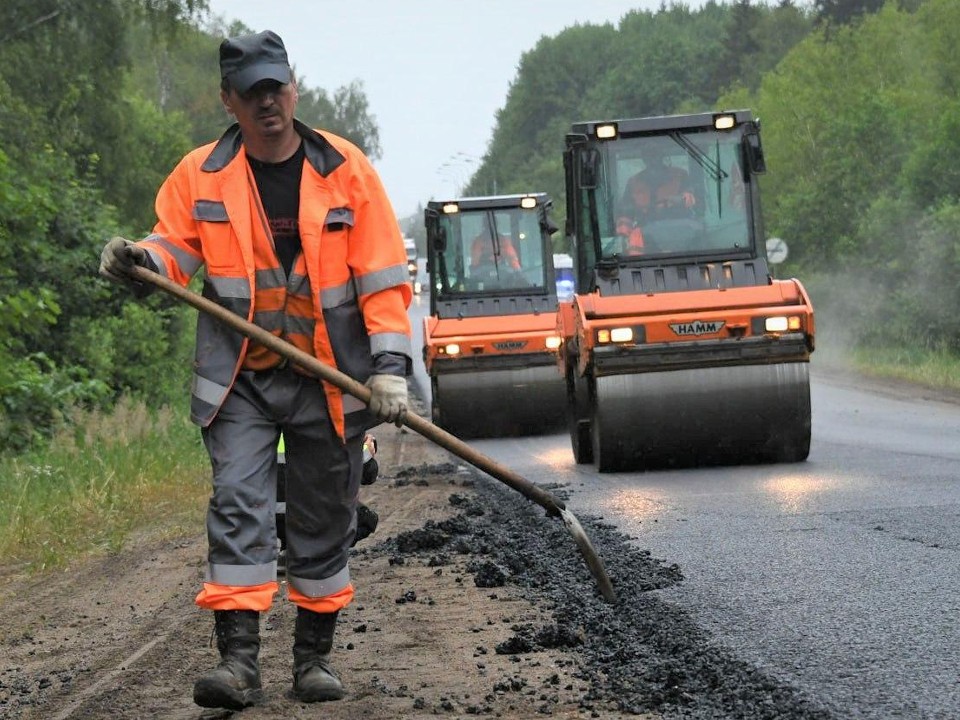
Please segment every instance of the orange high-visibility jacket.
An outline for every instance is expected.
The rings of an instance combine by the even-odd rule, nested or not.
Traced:
[[[296,130],[304,139],[305,155],[300,189],[299,224],[302,252],[285,282],[273,248],[269,229],[238,127],[234,124],[218,141],[199,148],[186,155],[161,186],[156,202],[158,221],[151,235],[140,242],[162,274],[184,286],[204,266],[203,295],[254,323],[257,300],[270,295],[262,288],[280,276],[279,293],[293,299],[309,290],[312,308],[312,353],[320,360],[363,383],[373,371],[373,356],[384,351],[412,357],[411,331],[407,310],[412,298],[403,243],[396,219],[376,172],[361,151],[350,142],[330,133],[313,130],[296,120]],[[205,427],[214,419],[247,355],[249,340],[202,312],[198,319],[190,419]],[[363,403],[324,382],[330,415],[341,438],[360,429],[349,419],[365,416]],[[264,257],[273,258],[273,268],[264,268]]]
[[[696,204],[696,200],[689,188],[689,177],[685,170],[670,166],[666,166],[655,171],[644,170],[636,174],[628,181],[626,193],[628,203],[632,200],[632,206],[638,211],[646,213],[655,208],[663,209],[676,199],[683,208],[689,209]]]
[[[471,249],[471,268],[477,268],[480,264],[494,264],[493,245],[491,239],[486,233],[481,233],[474,238]],[[516,270],[521,270],[521,265],[516,250],[510,237],[499,234],[498,241],[500,253],[507,267]]]

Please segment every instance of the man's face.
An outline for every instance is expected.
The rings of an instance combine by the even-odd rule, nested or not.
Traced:
[[[295,82],[283,84],[273,80],[265,80],[255,84],[248,90],[241,94],[232,88],[228,94],[221,91],[221,98],[225,107],[233,114],[240,125],[242,133],[247,136],[255,135],[264,138],[274,137],[283,133],[291,127],[298,98]]]

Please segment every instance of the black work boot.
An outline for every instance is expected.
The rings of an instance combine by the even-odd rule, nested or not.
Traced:
[[[220,664],[197,680],[194,686],[194,702],[201,707],[241,710],[263,699],[258,658],[260,644],[259,627],[259,612],[244,610],[216,610],[215,615],[215,629],[221,660]]]
[[[364,504],[360,503],[357,508],[357,527],[355,536],[351,546],[355,545],[369,536],[374,533],[378,525],[379,517],[377,513]]]
[[[295,637],[293,649],[294,661],[294,676],[293,693],[300,701],[308,703],[341,699],[344,695],[344,689],[340,680],[329,665],[329,654],[332,649],[335,627],[338,613],[316,613],[298,606],[295,630]]]

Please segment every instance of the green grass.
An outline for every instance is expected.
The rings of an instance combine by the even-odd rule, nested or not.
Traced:
[[[196,427],[167,408],[151,413],[144,406],[123,401],[110,413],[81,413],[41,452],[0,460],[0,574],[36,571],[63,566],[76,557],[119,550],[136,534],[202,530],[205,501],[209,494],[209,464]]]
[[[852,354],[854,366],[863,373],[874,376],[897,379],[920,384],[930,387],[954,390],[960,390],[960,357],[945,350],[925,350],[910,348],[857,348]]]
[[[907,346],[887,346],[877,347],[849,342],[838,332],[820,332],[817,338],[817,348],[813,355],[813,362],[821,367],[851,370],[873,377],[899,380],[938,389],[960,391],[960,355],[945,349],[934,350]]]

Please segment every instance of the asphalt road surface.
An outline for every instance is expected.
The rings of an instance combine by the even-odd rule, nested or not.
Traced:
[[[600,475],[590,466],[576,466],[566,434],[470,442],[472,446],[535,482],[564,484],[570,491],[568,506],[576,515],[600,515],[657,557],[680,566],[685,581],[659,592],[662,599],[687,611],[723,648],[828,705],[842,718],[960,718],[960,403],[933,398],[931,393],[867,381],[819,368],[816,353],[812,365],[813,438],[809,460],[805,463]],[[417,296],[411,309],[415,348],[421,347],[421,319],[427,313],[428,297]],[[422,363],[416,363],[414,384],[428,403],[429,386]]]

